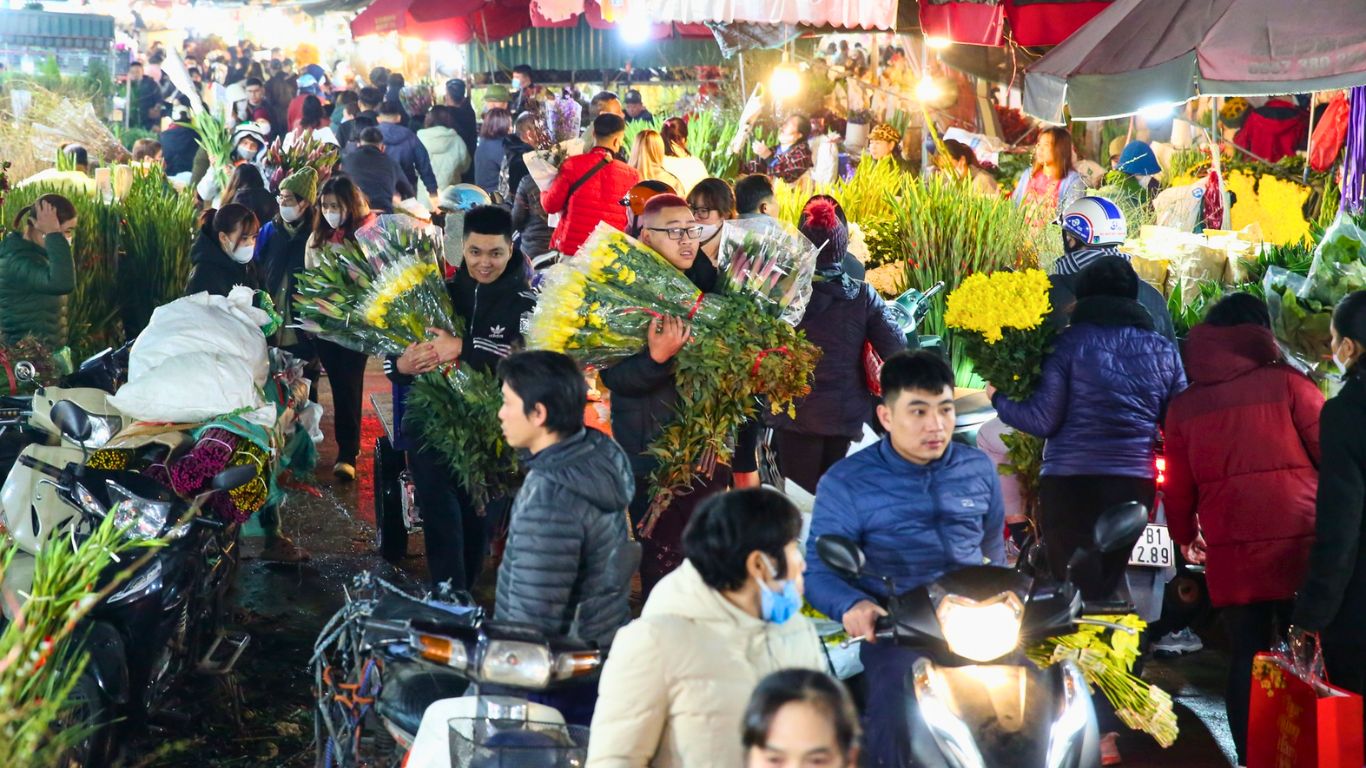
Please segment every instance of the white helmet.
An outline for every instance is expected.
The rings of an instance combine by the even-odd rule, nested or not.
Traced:
[[[1058,222],[1065,233],[1070,233],[1086,245],[1116,245],[1122,243],[1127,237],[1127,227],[1124,215],[1112,201],[1103,197],[1090,196],[1079,199],[1068,206],[1060,216]]]

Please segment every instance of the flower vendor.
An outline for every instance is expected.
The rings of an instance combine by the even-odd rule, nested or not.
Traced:
[[[39,198],[33,206],[22,209],[13,223],[14,228],[0,244],[0,328],[6,341],[13,343],[32,334],[55,349],[67,342],[67,297],[75,288],[75,268],[70,240],[77,227],[77,213],[73,204],[61,195],[49,194]]]
[[[483,510],[477,509],[470,492],[452,477],[447,460],[413,428],[413,418],[404,419],[404,401],[413,377],[436,370],[439,365],[454,363],[487,373],[523,343],[523,318],[533,310],[536,298],[530,289],[527,265],[513,250],[511,213],[499,206],[478,206],[465,213],[463,263],[448,286],[456,317],[463,322],[464,332],[459,338],[439,329],[431,329],[432,341],[412,345],[399,356],[386,358],[384,370],[394,384],[395,422],[400,425],[397,446],[407,450],[408,461],[422,513],[429,571],[433,584],[449,581],[455,590],[472,589],[482,568],[486,539]]]

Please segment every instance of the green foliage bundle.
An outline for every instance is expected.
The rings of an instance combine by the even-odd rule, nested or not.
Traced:
[[[515,451],[506,443],[497,414],[503,401],[500,383],[496,376],[461,366],[446,372],[433,372],[418,377],[408,393],[404,427],[421,435],[425,443],[439,453],[481,511],[492,500],[512,494],[520,483],[519,467]]]
[[[124,214],[123,255],[118,264],[119,301],[125,334],[131,338],[145,328],[154,308],[180,297],[187,282],[191,266],[189,257],[195,234],[196,209],[192,194],[173,192],[160,172],[135,172],[134,179],[122,202]]]

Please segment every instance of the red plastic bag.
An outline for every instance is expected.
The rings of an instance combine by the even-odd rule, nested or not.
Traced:
[[[1309,160],[1312,171],[1323,172],[1332,167],[1343,147],[1345,142],[1349,119],[1350,105],[1346,95],[1339,95],[1333,99],[1323,113],[1312,135]]]
[[[1360,696],[1332,686],[1314,675],[1307,679],[1287,656],[1279,653],[1260,653],[1253,663],[1247,746],[1247,768],[1358,768],[1363,765],[1363,702]]]
[[[870,393],[877,397],[881,397],[880,374],[884,361],[869,341],[865,340],[862,357],[865,377],[865,383]]]

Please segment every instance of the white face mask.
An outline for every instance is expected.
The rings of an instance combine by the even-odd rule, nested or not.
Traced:
[[[229,252],[230,259],[239,264],[246,264],[252,260],[254,253],[254,244],[243,244]]]
[[[282,206],[279,210],[283,220],[289,223],[292,223],[296,221],[301,217],[301,213],[299,207],[287,206]]]
[[[720,229],[720,225],[714,224],[703,224],[698,226],[700,226],[702,230],[700,237],[699,242],[706,242],[713,238]]]
[[[240,158],[247,161],[251,161],[257,153],[244,145],[239,145],[237,148],[237,152]]]
[[[340,212],[324,212],[324,218],[328,224],[333,229],[338,229],[342,222],[342,216]]]

